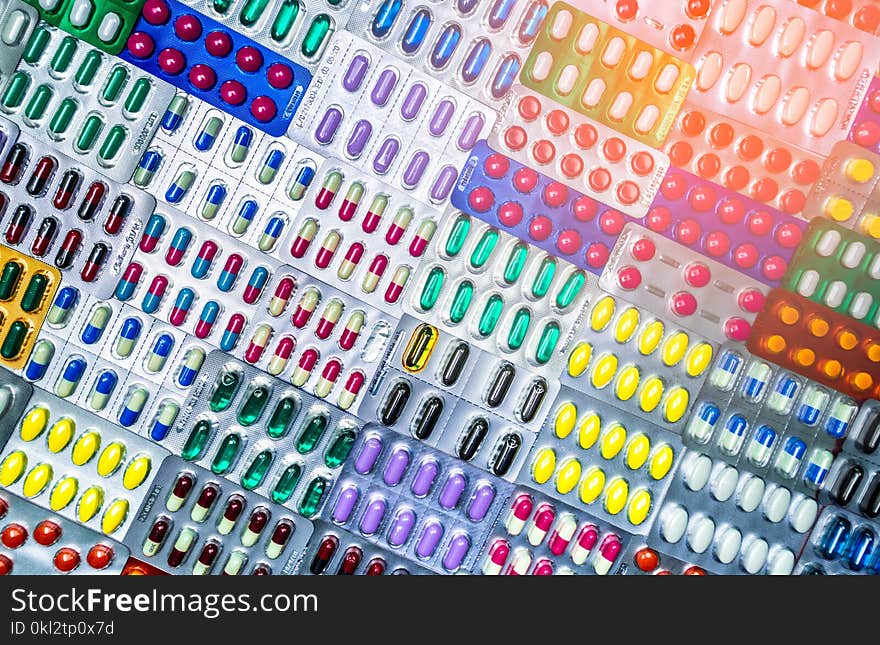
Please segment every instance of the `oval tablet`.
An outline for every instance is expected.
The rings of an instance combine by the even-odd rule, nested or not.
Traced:
[[[771,522],[778,523],[786,516],[791,499],[791,493],[787,488],[781,487],[777,487],[768,494],[764,504],[764,516]]]
[[[711,519],[705,516],[698,516],[693,518],[688,529],[688,536],[687,540],[689,548],[696,553],[704,553],[708,548],[712,542],[715,530],[715,524]]]
[[[661,535],[666,542],[673,544],[679,542],[684,535],[687,528],[688,520],[688,512],[680,505],[674,504],[665,508],[661,514],[660,523],[660,527]]]
[[[713,478],[711,486],[712,496],[720,502],[724,502],[731,497],[736,488],[739,476],[737,469],[726,464]]]
[[[778,76],[774,75],[765,75],[758,83],[752,99],[752,109],[759,114],[764,114],[768,112],[773,108],[777,101],[781,92],[781,82]]]
[[[788,549],[782,549],[770,557],[767,571],[768,575],[781,575],[785,576],[790,575],[794,567],[795,559],[793,552]]]
[[[834,66],[834,73],[836,80],[845,81],[852,77],[860,68],[863,54],[863,44],[855,40],[844,44],[838,51]]]
[[[799,47],[803,39],[806,32],[806,26],[804,21],[800,17],[796,17],[789,20],[779,33],[777,41],[777,50],[780,55],[785,58],[790,57]]]
[[[818,505],[816,501],[807,497],[805,497],[792,506],[789,518],[791,527],[797,532],[802,534],[807,532],[812,527],[818,513]]]
[[[716,540],[714,552],[716,559],[723,564],[729,564],[734,560],[739,552],[742,541],[742,535],[740,531],[734,527],[728,526],[720,535]]]
[[[818,102],[810,123],[810,134],[816,137],[821,137],[825,135],[829,132],[836,122],[839,110],[837,101],[831,98],[824,98]]]
[[[757,509],[763,498],[765,490],[765,483],[762,478],[755,476],[749,475],[747,480],[740,490],[737,501],[739,508],[745,512],[750,513]]]
[[[764,539],[758,538],[751,542],[744,551],[741,560],[743,568],[746,572],[752,575],[756,574],[762,569],[766,562],[769,551],[769,547],[767,543]]]
[[[685,483],[689,489],[695,492],[703,489],[707,483],[711,474],[712,468],[712,461],[707,455],[698,455],[693,460],[689,468],[685,477]]]

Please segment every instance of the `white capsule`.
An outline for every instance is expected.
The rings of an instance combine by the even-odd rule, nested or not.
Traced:
[[[609,115],[611,119],[619,121],[624,119],[633,103],[634,99],[631,93],[623,91],[616,96],[609,110]]]
[[[545,80],[548,76],[552,68],[554,60],[552,55],[550,53],[545,51],[540,53],[536,58],[532,68],[531,75],[534,80],[540,82]]]
[[[765,499],[763,512],[766,519],[773,523],[777,523],[784,519],[787,513],[791,500],[791,492],[786,488],[779,486],[771,490]]]
[[[865,244],[859,241],[853,243],[848,245],[840,259],[842,265],[849,269],[854,269],[860,264],[867,250]]]
[[[861,320],[866,316],[867,316],[873,303],[873,298],[871,294],[866,292],[858,292],[850,303],[849,312],[850,316],[857,320]]]
[[[660,527],[661,535],[665,541],[672,544],[678,543],[683,537],[688,525],[688,512],[680,505],[675,504],[665,507],[661,514],[660,521]]]
[[[841,236],[839,232],[835,230],[829,230],[821,235],[815,246],[815,252],[822,257],[829,257],[835,252],[841,241]]]
[[[797,292],[801,295],[808,298],[812,296],[816,289],[820,280],[820,276],[818,272],[812,269],[810,269],[803,272],[800,277],[797,284]]]
[[[803,534],[810,530],[814,523],[818,513],[818,505],[816,501],[808,497],[803,497],[800,501],[791,505],[791,510],[789,516],[789,521],[792,529],[799,533]]]
[[[573,22],[573,16],[569,11],[561,10],[557,14],[551,27],[550,34],[553,39],[562,40],[566,38]]]
[[[121,23],[121,19],[119,15],[113,12],[110,12],[105,15],[97,31],[98,38],[105,42],[111,42],[118,34]]]
[[[561,96],[567,96],[573,89],[579,77],[579,71],[576,66],[569,64],[564,67],[557,80],[555,89]]]
[[[587,108],[593,108],[598,105],[606,88],[606,84],[602,79],[594,78],[588,84],[581,98],[581,103]]]
[[[599,30],[597,25],[593,23],[589,23],[581,29],[575,46],[578,52],[582,54],[589,54],[592,50],[599,34]]]
[[[626,49],[625,41],[620,36],[614,36],[607,44],[601,58],[603,64],[608,67],[614,67],[619,63]]]
[[[869,265],[867,271],[869,277],[876,280],[880,280],[880,253],[878,253]]]
[[[628,74],[635,80],[641,80],[645,78],[649,72],[653,63],[653,56],[649,51],[643,50],[638,53],[631,66]]]
[[[845,282],[838,280],[834,280],[829,285],[825,292],[824,301],[825,305],[832,309],[839,307],[842,303],[847,293],[847,286]]]
[[[688,528],[688,536],[687,540],[690,550],[699,554],[704,553],[708,548],[711,545],[715,531],[715,525],[711,518],[704,516],[697,516],[692,519]]]
[[[754,475],[746,475],[746,479],[745,483],[741,488],[737,500],[737,506],[746,513],[750,513],[757,509],[763,498],[765,490],[765,483],[763,479]]]
[[[718,471],[712,480],[711,489],[712,495],[717,501],[724,502],[729,499],[736,489],[739,476],[737,469],[729,465],[725,465],[722,469]]]
[[[757,574],[765,565],[769,551],[768,543],[764,539],[758,538],[752,541],[744,550],[741,558],[741,562],[744,570],[751,575]]]
[[[16,9],[10,13],[6,20],[1,33],[0,38],[5,45],[9,46],[13,46],[17,45],[30,24],[30,17],[21,10]]]
[[[69,20],[72,25],[78,28],[84,27],[90,19],[94,8],[90,0],[75,0],[73,5],[69,12],[68,17]]]
[[[723,564],[730,564],[736,557],[739,552],[742,541],[742,535],[740,531],[732,526],[728,526],[723,530],[715,541],[715,545],[714,554],[716,559]]]
[[[680,74],[679,69],[676,65],[669,63],[660,72],[655,83],[655,89],[660,93],[667,93],[672,89]]]
[[[635,130],[642,134],[648,133],[654,126],[660,116],[660,110],[655,104],[649,104],[643,107],[634,125]]]

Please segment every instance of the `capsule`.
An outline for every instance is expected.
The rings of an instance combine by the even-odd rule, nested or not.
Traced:
[[[193,277],[200,280],[206,277],[212,266],[213,262],[216,257],[219,250],[219,246],[211,240],[207,240],[201,246],[193,261],[190,272]]]
[[[342,239],[337,230],[331,230],[325,237],[321,247],[316,254],[314,262],[316,267],[320,269],[326,269],[330,264],[335,254]]]
[[[93,410],[100,411],[105,408],[114,390],[118,380],[116,374],[111,370],[104,370],[97,377],[90,393],[89,400],[89,405]]]
[[[53,199],[53,204],[57,210],[66,210],[69,206],[74,196],[78,191],[82,178],[79,172],[71,169],[64,172],[60,180]]]
[[[307,251],[319,228],[316,221],[312,218],[306,218],[303,222],[296,237],[290,247],[290,252],[293,257],[298,259],[303,257]]]
[[[138,420],[149,397],[149,392],[144,388],[140,386],[135,386],[130,388],[124,401],[123,406],[118,419],[119,424],[126,428],[133,426]]]
[[[273,216],[268,221],[263,231],[258,240],[257,245],[260,250],[267,253],[272,251],[276,246],[285,229],[286,222],[283,217]]]
[[[267,284],[270,276],[268,269],[262,266],[259,266],[254,269],[242,294],[242,300],[247,304],[253,304],[257,302],[261,296],[266,284]]]
[[[318,193],[315,197],[314,204],[319,210],[325,210],[329,207],[342,184],[343,180],[343,175],[338,171],[334,170],[327,174]]]
[[[177,378],[178,385],[182,387],[188,387],[193,383],[201,368],[205,357],[205,353],[203,349],[199,347],[193,347],[188,350],[184,356],[183,363]]]
[[[193,236],[192,232],[186,227],[179,227],[173,236],[165,255],[165,260],[168,265],[173,267],[178,265],[182,262],[183,258],[187,251],[192,240]]]
[[[395,271],[384,295],[385,301],[390,304],[397,302],[410,276],[411,271],[409,267],[405,265],[400,265]]]
[[[145,188],[149,186],[154,178],[156,173],[161,165],[163,158],[160,152],[153,149],[148,149],[141,158],[133,174],[132,180],[135,185],[141,188]]]
[[[489,430],[488,423],[484,418],[478,417],[472,421],[465,429],[460,436],[456,450],[458,457],[468,462],[476,455],[487,435]]]
[[[166,227],[166,222],[165,218],[158,214],[154,214],[149,217],[139,244],[139,249],[145,253],[152,253],[156,248],[159,241],[163,234]]]
[[[160,515],[154,522],[142,546],[142,554],[148,558],[155,556],[161,549],[171,527],[171,521],[164,516]]]
[[[166,399],[160,405],[150,430],[150,438],[156,441],[162,441],[167,435],[176,420],[180,410],[179,404],[171,399]]]
[[[825,430],[828,435],[837,439],[845,437],[858,408],[853,402],[843,399],[838,399],[832,404],[831,409],[825,423]]]
[[[276,376],[284,372],[296,346],[296,342],[294,338],[289,336],[284,336],[278,342],[272,356],[266,369],[271,375]]]
[[[222,182],[213,182],[205,195],[200,211],[201,218],[209,222],[214,219],[225,201],[227,194],[227,190],[225,186]]]
[[[209,151],[213,146],[216,141],[218,135],[221,131],[223,126],[223,120],[216,116],[211,116],[203,122],[201,129],[197,132],[193,142],[194,147],[201,152]]]
[[[342,370],[342,364],[338,359],[332,358],[326,363],[316,384],[314,390],[315,395],[321,398],[325,398],[331,393]]]
[[[304,292],[291,319],[292,324],[296,327],[301,329],[307,324],[313,313],[320,299],[320,294],[316,288],[310,286]]]
[[[230,158],[234,164],[238,165],[244,162],[249,154],[253,139],[253,133],[251,129],[246,126],[240,126],[237,130],[228,152]]]
[[[73,357],[67,362],[63,371],[56,385],[55,391],[56,395],[62,398],[67,398],[72,395],[78,386],[83,375],[87,367],[86,361],[79,357]]]
[[[796,398],[800,391],[800,383],[795,379],[788,375],[784,375],[778,379],[772,391],[768,397],[767,406],[773,411],[781,415],[788,415],[792,409]]]
[[[45,190],[48,183],[57,168],[57,162],[53,157],[45,156],[38,160],[30,177],[26,185],[26,190],[29,195],[34,197],[41,196]]]
[[[55,348],[52,342],[46,339],[40,339],[35,345],[28,363],[25,369],[25,378],[32,382],[38,381],[43,378],[54,356]]]
[[[20,204],[12,214],[4,234],[6,241],[11,245],[17,245],[23,240],[29,229],[33,218],[33,211],[31,207],[25,204]]]
[[[196,170],[190,165],[183,166],[167,189],[165,195],[165,201],[171,204],[178,204],[183,200],[196,180]]]
[[[105,304],[101,304],[94,308],[90,317],[83,329],[80,336],[83,343],[88,345],[95,344],[102,336],[111,317],[113,312],[110,306]]]
[[[142,328],[142,324],[139,318],[135,317],[128,317],[123,322],[120,328],[114,348],[115,353],[122,358],[130,356],[140,335]]]
[[[117,234],[121,229],[123,224],[131,211],[133,207],[133,201],[128,195],[122,194],[117,196],[112,205],[104,225],[105,232],[111,235]]]
[[[422,440],[427,440],[433,433],[442,415],[444,407],[443,400],[436,396],[430,396],[423,401],[415,418],[412,430],[414,436]]]
[[[99,273],[110,253],[109,247],[102,242],[98,242],[93,246],[92,250],[86,260],[80,273],[82,280],[86,282],[93,282],[97,278]]]
[[[169,322],[176,327],[180,327],[185,323],[196,297],[194,291],[187,286],[178,292],[168,318]]]
[[[288,190],[288,197],[293,201],[300,201],[304,196],[315,176],[315,169],[313,163],[309,160],[304,160],[299,163],[297,173]],[[289,4],[295,4],[293,1]]]
[[[217,280],[217,288],[223,292],[230,292],[234,287],[238,279],[240,272],[244,265],[244,260],[240,254],[233,253],[228,256],[223,268]]]
[[[250,225],[258,214],[259,207],[256,201],[252,199],[247,199],[242,202],[236,215],[232,222],[231,227],[232,233],[239,236],[244,234],[249,229]]]
[[[319,354],[317,350],[313,348],[307,348],[301,355],[296,368],[291,376],[291,380],[292,384],[298,387],[302,387],[309,379],[312,371],[319,358]]]
[[[846,546],[849,540],[852,527],[849,521],[845,517],[838,515],[834,515],[826,525],[821,535],[818,545],[818,551],[821,556],[828,560],[832,560],[842,557],[845,552]]]
[[[378,285],[388,265],[388,257],[380,253],[374,257],[362,282],[361,289],[368,294],[374,292]]]
[[[251,364],[255,364],[259,361],[269,342],[273,332],[272,327],[265,323],[259,325],[255,328],[248,346],[245,351],[244,359]]]
[[[755,402],[760,400],[766,386],[771,373],[771,369],[768,364],[761,362],[754,362],[749,367],[747,371],[743,382],[742,389],[743,396],[749,401]]]
[[[242,314],[236,313],[231,316],[223,333],[220,342],[220,349],[227,352],[232,351],[237,345],[246,321]]]
[[[177,94],[172,100],[162,117],[161,124],[162,129],[170,133],[175,132],[183,122],[186,113],[189,107],[189,100],[185,94]]]

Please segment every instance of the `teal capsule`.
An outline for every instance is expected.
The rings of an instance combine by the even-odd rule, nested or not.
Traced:
[[[329,481],[322,477],[315,477],[309,484],[298,507],[300,514],[307,518],[313,517],[319,510],[325,494],[329,487]]]
[[[274,439],[285,437],[293,420],[297,416],[300,404],[298,395],[292,394],[282,398],[277,404],[266,426],[266,431],[269,436]]]
[[[270,449],[265,449],[255,455],[245,470],[241,478],[241,485],[246,490],[253,490],[261,485],[272,464],[274,458],[274,454]]]
[[[478,332],[481,336],[486,337],[490,336],[494,331],[503,311],[504,303],[503,299],[497,294],[493,294],[487,301],[478,324]]]
[[[544,365],[551,359],[560,339],[560,329],[558,324],[554,321],[547,324],[544,329],[539,340],[536,350],[535,361],[540,365]]]
[[[209,408],[214,412],[221,412],[227,409],[235,396],[243,378],[243,372],[238,368],[224,366],[220,371],[216,380],[209,399]]]
[[[455,221],[447,238],[445,246],[445,252],[448,257],[452,258],[458,255],[467,239],[470,231],[471,220],[468,216],[461,214]]]
[[[574,271],[565,282],[558,292],[556,299],[556,306],[561,310],[565,310],[576,300],[586,283],[586,275],[581,271]]]
[[[494,229],[488,229],[481,237],[471,254],[469,262],[473,269],[478,270],[482,268],[491,257],[499,238],[499,232]]]
[[[258,213],[259,207],[256,201],[252,199],[247,199],[240,205],[239,210],[231,225],[232,232],[237,235],[241,235],[245,233]]]
[[[507,342],[509,350],[516,351],[521,347],[527,336],[531,321],[531,313],[528,308],[522,307],[515,313],[508,335]]]
[[[181,453],[181,457],[187,461],[195,461],[201,458],[209,442],[213,429],[211,423],[206,419],[201,419],[197,421],[182,448]]]
[[[241,436],[236,433],[230,433],[220,442],[216,453],[211,463],[211,469],[215,474],[222,475],[230,472],[237,459],[242,440]]]
[[[552,283],[554,277],[557,264],[554,258],[547,256],[542,262],[536,275],[531,288],[532,294],[536,299],[541,299],[546,295]]]
[[[320,441],[327,426],[329,420],[326,414],[320,413],[313,415],[308,419],[302,432],[296,442],[296,450],[301,454],[306,454],[314,450],[317,445]]]
[[[518,280],[526,264],[528,256],[528,246],[519,240],[512,248],[503,272],[503,280],[506,284],[511,285],[515,284]]]
[[[434,266],[428,273],[422,292],[419,303],[420,307],[423,311],[430,311],[434,306],[441,293],[445,279],[445,272],[441,266]]]
[[[356,438],[356,434],[353,428],[348,427],[340,430],[330,443],[326,451],[324,461],[328,468],[336,468],[343,464],[350,454]]]
[[[273,488],[271,495],[272,500],[279,504],[284,504],[289,500],[299,481],[302,474],[302,467],[300,463],[293,463],[284,470]]]
[[[244,399],[237,415],[237,419],[240,425],[247,427],[257,422],[262,415],[266,405],[271,395],[272,389],[269,384],[261,380],[251,384],[245,394]]]
[[[451,323],[456,324],[460,323],[466,316],[472,301],[474,290],[474,284],[469,280],[465,280],[459,283],[449,308],[449,319]]]

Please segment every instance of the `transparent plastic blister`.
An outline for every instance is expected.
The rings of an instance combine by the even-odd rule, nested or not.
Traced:
[[[16,69],[31,32],[39,20],[38,11],[21,0],[3,0],[0,4],[0,34],[2,34],[3,48],[0,58],[0,82]]]
[[[708,575],[704,569],[689,562],[678,559],[646,543],[644,538],[634,537],[621,556],[620,563],[614,574],[619,575]]]
[[[1,370],[0,375],[0,449],[4,446],[17,427],[17,422],[24,412],[26,408],[34,389],[32,385],[26,381],[6,370]]]
[[[875,522],[871,522],[854,513],[830,505],[824,509],[817,522],[810,541],[800,559],[798,574],[803,575],[876,575],[880,570],[880,549],[877,545],[880,526]]]
[[[880,4],[875,0],[856,0],[848,2],[835,2],[826,0],[820,4],[820,0],[788,0],[794,1],[803,6],[807,6],[829,17],[843,22],[865,32],[877,34],[880,30]]]
[[[880,77],[875,76],[871,81],[867,91],[854,119],[853,124],[847,139],[875,153],[880,153]]]
[[[819,501],[847,509],[875,522],[880,514],[880,467],[847,453],[843,453],[838,456],[820,492]]]
[[[844,450],[865,459],[876,465],[880,465],[880,453],[878,449],[880,445],[880,403],[876,400],[867,400],[862,405],[856,418],[853,422],[852,430],[848,435],[844,445]]]
[[[91,0],[25,0],[39,11],[39,18],[88,43],[110,54],[117,54],[121,51],[130,32],[140,13],[145,0],[102,0],[98,2]]]
[[[205,469],[172,456],[164,462],[147,497],[136,512],[136,518],[123,540],[135,557],[172,575],[227,575],[266,574],[293,575],[297,573],[313,530],[311,522],[255,493],[245,490]]]

